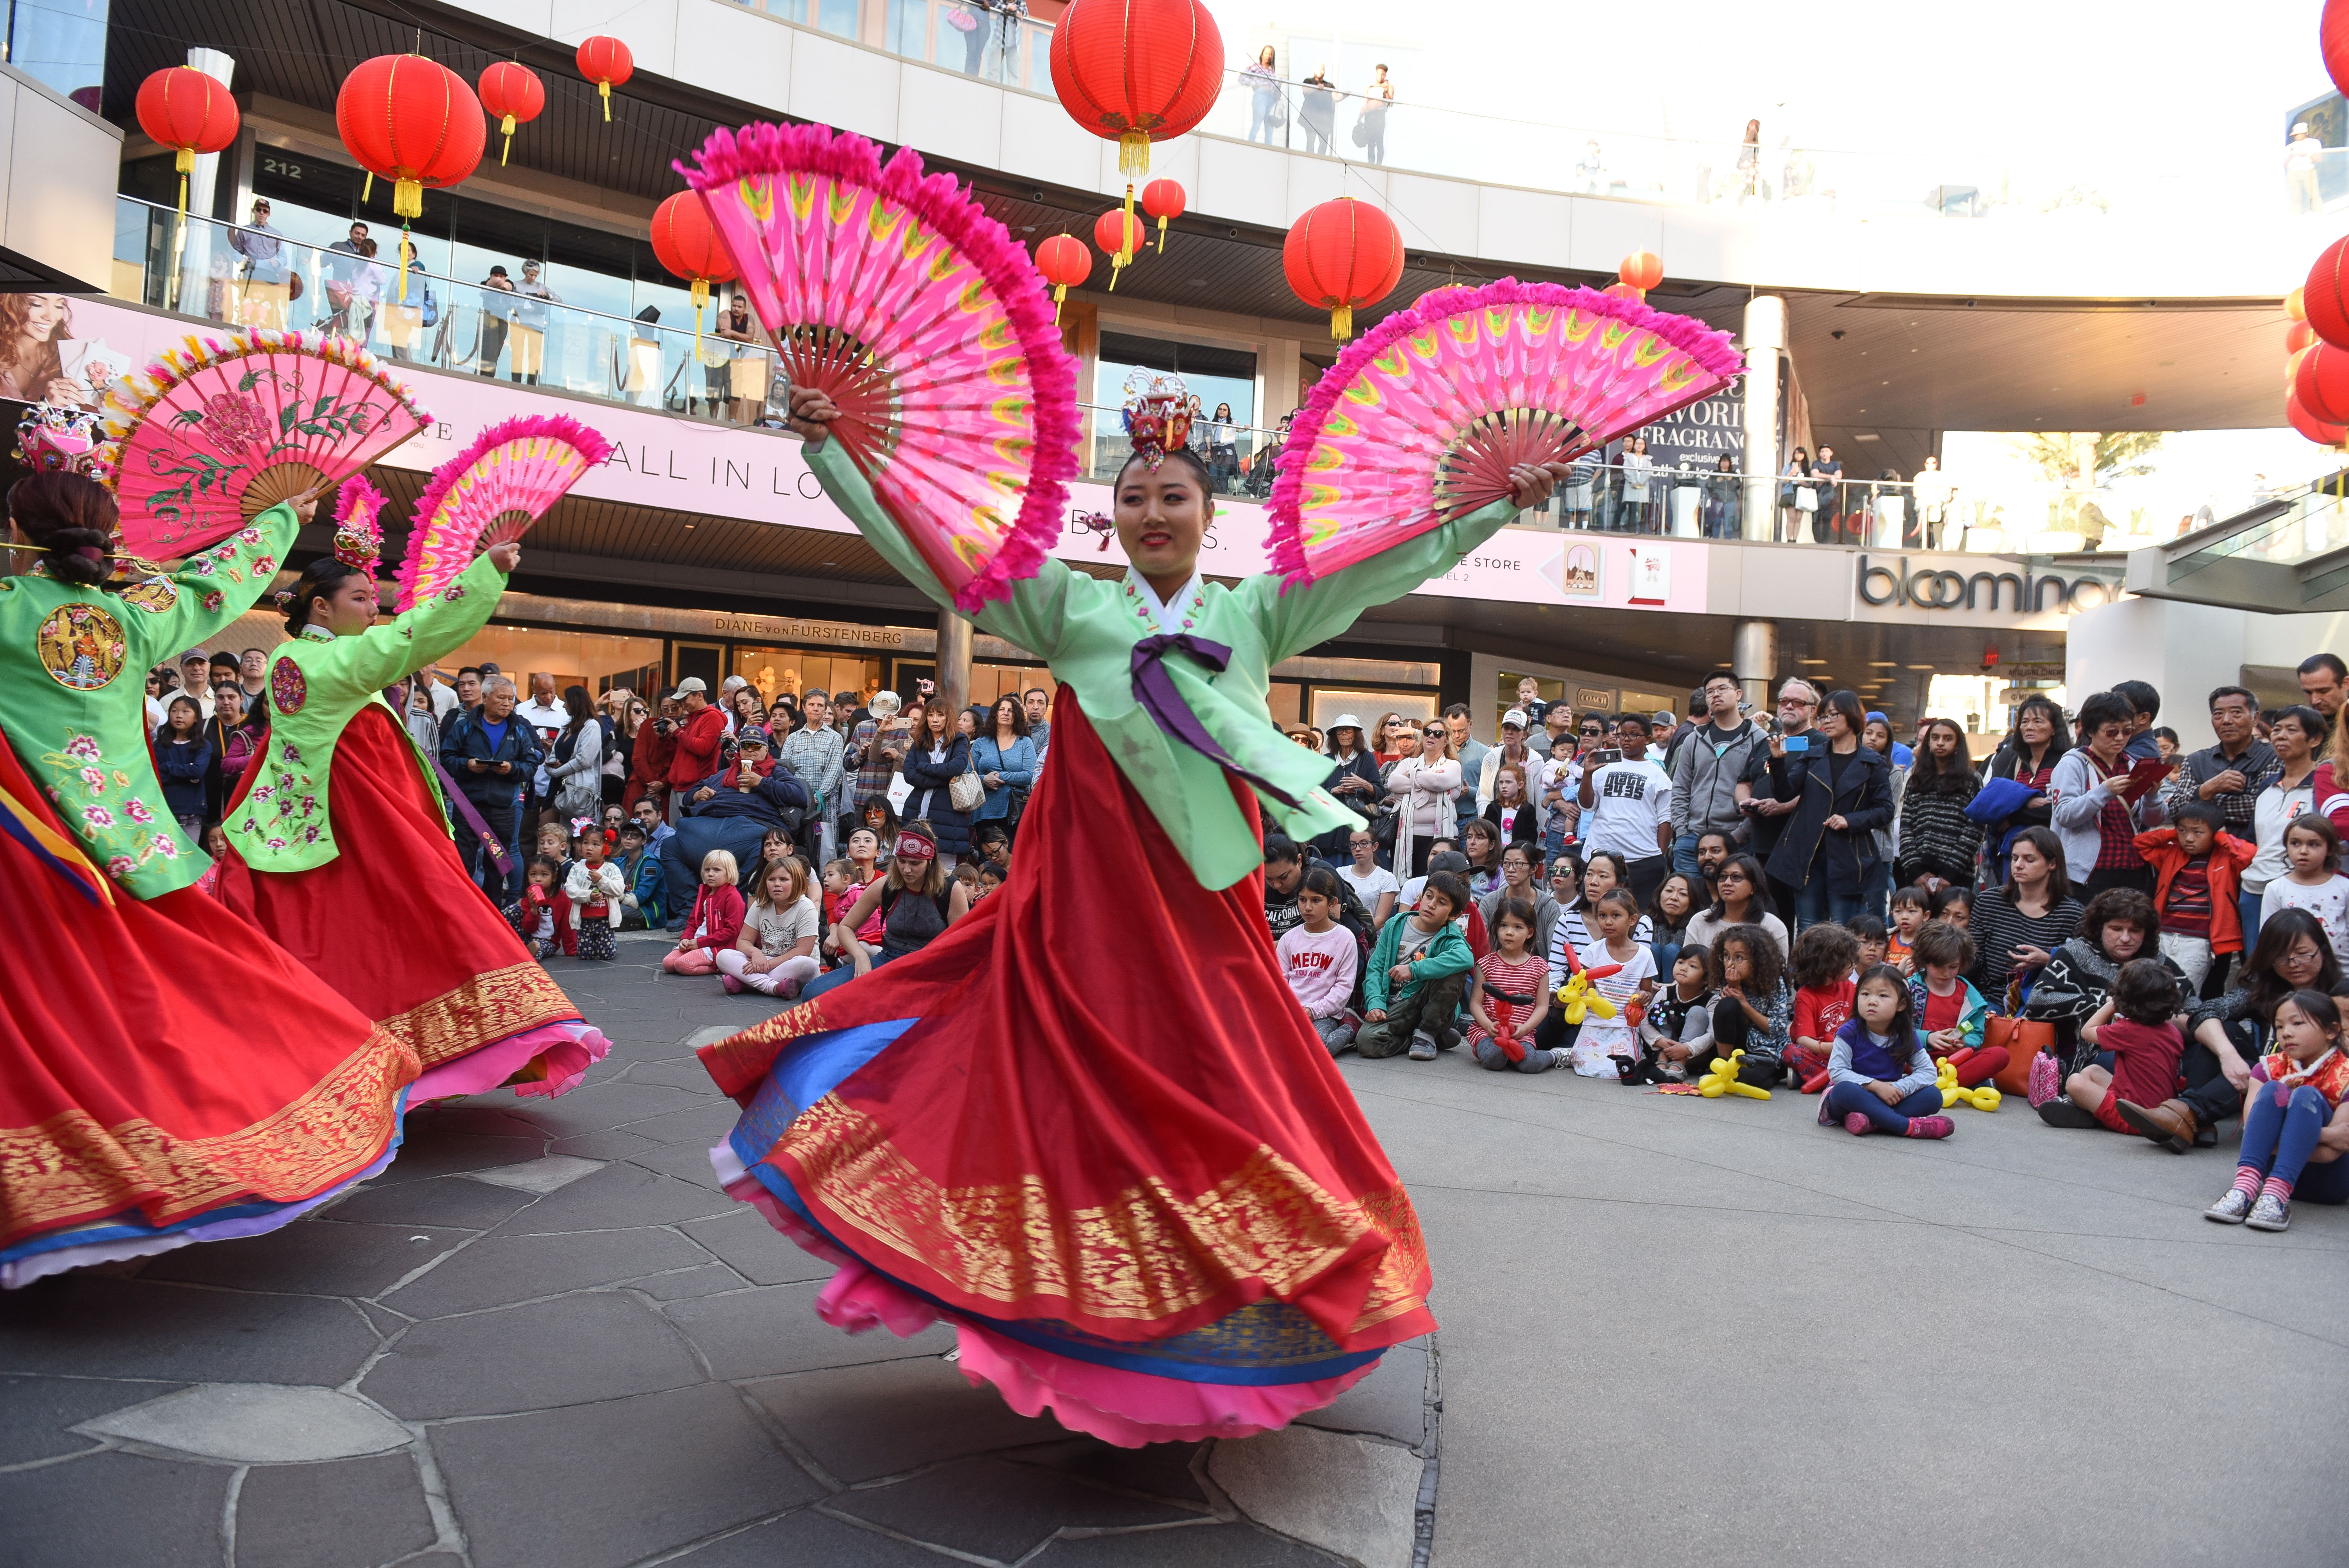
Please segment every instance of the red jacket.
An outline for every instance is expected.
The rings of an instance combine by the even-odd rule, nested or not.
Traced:
[[[708,934],[695,940],[696,946],[716,953],[735,946],[745,921],[746,903],[738,886],[721,884],[713,888],[705,883],[699,886],[684,929],[689,937],[700,929],[706,913],[709,925]]]
[[[517,936],[526,942],[533,939],[542,911],[553,915],[555,945],[566,955],[576,956],[578,934],[570,919],[571,902],[559,886],[543,890],[533,884],[526,886],[523,897],[506,907],[505,913]]]
[[[2256,847],[2222,830],[2217,833],[2206,866],[2212,907],[2209,939],[2214,955],[2243,951],[2239,896],[2241,873],[2256,855]],[[2175,876],[2185,868],[2189,858],[2178,845],[2176,828],[2166,826],[2138,833],[2133,841],[2137,851],[2157,871],[2158,882],[2155,902],[2157,912],[2164,909]],[[2321,803],[2323,792],[2320,787],[2316,797]]]
[[[694,785],[718,769],[719,747],[727,730],[724,714],[713,705],[684,719],[675,732],[676,748],[668,768],[667,779],[672,790]]]
[[[2343,781],[2336,779],[2333,764],[2328,760],[2318,765],[2311,778],[2313,808],[2332,821],[2336,830],[2349,837],[2349,794],[2344,794]]]

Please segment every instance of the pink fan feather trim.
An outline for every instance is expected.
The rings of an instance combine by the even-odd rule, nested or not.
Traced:
[[[1398,339],[1445,317],[1483,307],[1527,304],[1590,311],[1651,333],[1691,356],[1704,371],[1725,377],[1743,372],[1745,364],[1731,335],[1690,317],[1656,310],[1642,303],[1586,288],[1539,283],[1526,284],[1511,277],[1476,287],[1447,286],[1423,294],[1411,308],[1390,315],[1343,351],[1332,369],[1319,378],[1299,415],[1277,460],[1278,476],[1268,508],[1272,521],[1270,571],[1282,578],[1284,590],[1310,581],[1305,559],[1299,500],[1303,481],[1303,463],[1335,402],[1363,364]]]
[[[1004,305],[1032,377],[1035,406],[1032,463],[1019,513],[1000,548],[984,571],[956,593],[956,607],[968,613],[1009,594],[1010,583],[1034,576],[1061,534],[1068,502],[1067,482],[1079,472],[1075,360],[1066,353],[1048,300],[1047,286],[1027,252],[947,174],[925,175],[922,159],[910,148],[902,149],[884,164],[877,145],[865,138],[817,124],[785,126],[758,122],[737,130],[715,129],[696,157],[698,166],[672,165],[696,191],[707,191],[748,175],[802,171],[874,187],[881,196],[912,210],[970,260]]]
[[[542,436],[563,439],[578,448],[593,468],[604,465],[613,449],[610,442],[593,428],[565,416],[535,415],[509,418],[486,427],[466,449],[434,470],[432,477],[412,510],[410,532],[397,577],[402,603],[412,602],[421,557],[416,541],[454,483],[490,450],[513,439]]]
[[[338,525],[347,524],[355,517],[363,516],[370,521],[378,536],[381,529],[381,511],[388,499],[362,474],[355,474],[338,488],[334,520]]]

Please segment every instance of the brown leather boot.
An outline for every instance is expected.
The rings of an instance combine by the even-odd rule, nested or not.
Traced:
[[[2117,1100],[2115,1109],[2126,1123],[2150,1140],[2180,1155],[2193,1148],[2198,1121],[2191,1108],[2180,1099],[2170,1099],[2149,1109],[2127,1100]]]

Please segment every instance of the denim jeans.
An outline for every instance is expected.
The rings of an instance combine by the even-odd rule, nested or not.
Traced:
[[[1918,1089],[1902,1099],[1897,1107],[1889,1105],[1872,1091],[1857,1084],[1844,1081],[1826,1089],[1825,1108],[1829,1119],[1837,1121],[1855,1111],[1861,1113],[1880,1131],[1906,1134],[1911,1118],[1938,1114],[1943,1109],[1940,1092],[1931,1087]]]
[[[2286,1107],[2276,1106],[2274,1085],[2255,1084],[2244,1108],[2239,1165],[2296,1185],[2319,1137],[2333,1113],[2320,1091],[2304,1085],[2290,1092]]]
[[[1863,893],[1835,892],[1826,875],[1815,875],[1806,885],[1795,891],[1794,912],[1795,919],[1787,923],[1795,929],[1823,923],[1843,923],[1864,911],[1865,900]]]
[[[1678,835],[1675,839],[1671,853],[1672,870],[1694,880],[1700,875],[1697,848],[1702,833],[1690,832]]]

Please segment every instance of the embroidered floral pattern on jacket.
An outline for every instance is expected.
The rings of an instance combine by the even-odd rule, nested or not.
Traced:
[[[275,661],[271,673],[270,682],[273,702],[279,710],[289,714],[298,712],[306,701],[306,681],[299,666],[289,657],[282,656]]]
[[[159,614],[169,610],[176,603],[179,591],[168,579],[160,576],[150,576],[123,591],[119,596],[123,603],[150,613]]]
[[[58,605],[42,622],[36,634],[37,661],[58,684],[76,691],[92,692],[103,688],[119,674],[127,656],[127,643],[121,624],[103,606],[87,603],[69,603]]]
[[[264,770],[247,795],[247,806],[237,814],[242,820],[236,832],[260,839],[269,851],[282,851],[295,844],[315,844],[326,826],[326,814],[321,808],[316,783],[294,743],[281,741],[268,748],[259,764]],[[291,668],[295,683],[301,682],[300,672],[282,657],[271,673],[274,691],[283,673]],[[289,707],[280,690],[274,699],[289,713],[302,706],[299,691]]]
[[[171,818],[134,792],[131,774],[108,765],[97,737],[78,730],[72,732],[62,749],[44,753],[38,759],[46,791],[66,822],[116,882],[124,882],[150,861],[176,861],[183,849]]]

